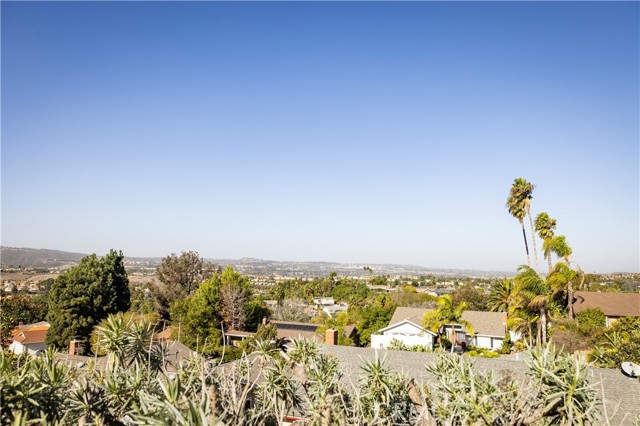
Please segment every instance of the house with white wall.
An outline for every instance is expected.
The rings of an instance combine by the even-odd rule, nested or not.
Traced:
[[[9,350],[17,355],[25,353],[32,355],[36,355],[38,352],[46,350],[46,345],[45,340],[46,334],[50,326],[49,322],[41,322],[33,324],[17,326],[12,332],[12,341],[9,346]]]
[[[437,334],[408,319],[403,320],[395,323],[391,321],[389,326],[380,330],[376,333],[371,335],[371,348],[387,348],[394,339],[400,341],[406,346],[411,346],[420,345],[430,349],[433,349]]]
[[[431,311],[431,309],[398,307],[395,312],[388,326],[371,335],[371,348],[386,348],[392,340],[397,339],[407,346],[422,345],[432,349],[438,334],[451,335],[451,325],[443,327],[435,333],[422,325],[425,314]],[[464,311],[462,318],[470,323],[474,329],[473,336],[461,324],[455,324],[456,336],[456,341],[483,348],[493,350],[499,350],[504,340],[506,332],[506,313],[500,312]]]

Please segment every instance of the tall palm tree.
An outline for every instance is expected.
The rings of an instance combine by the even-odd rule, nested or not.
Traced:
[[[513,280],[509,279],[504,279],[498,281],[493,285],[488,297],[487,305],[490,310],[496,312],[505,312],[509,313],[510,310],[514,305],[516,293],[516,289]]]
[[[522,178],[517,178],[512,185],[510,192],[510,196],[524,209],[529,218],[532,236],[536,266],[538,266],[538,262],[536,242],[534,237],[534,227],[530,209],[530,202],[535,185]]]
[[[537,311],[532,311],[523,306],[519,307],[515,305],[507,321],[507,328],[515,332],[520,335],[522,339],[528,339],[529,343],[529,346],[533,346],[533,337],[532,328],[539,323],[539,316],[537,315]]]
[[[510,214],[518,220],[522,228],[523,235],[526,253],[527,255],[527,263],[530,267],[530,258],[527,241],[525,229],[523,220],[526,215],[526,211],[522,204],[516,197],[510,196],[507,201],[506,206],[508,209]]]
[[[468,306],[464,301],[457,305],[456,305],[451,295],[444,295],[437,300],[438,308],[426,314],[423,319],[423,325],[435,331],[446,325],[451,325],[451,341],[452,345],[451,350],[452,353],[456,342],[455,333],[455,325],[458,324],[466,328],[469,333],[472,337],[475,333],[474,329],[471,323],[461,318]]]
[[[536,216],[535,221],[535,229],[538,233],[539,237],[543,240],[543,249],[545,257],[548,261],[549,273],[551,273],[553,267],[551,257],[551,250],[546,251],[545,244],[550,244],[546,242],[552,240],[555,234],[554,231],[556,228],[556,220],[551,218],[546,212],[542,212]]]
[[[570,268],[569,263],[564,263],[558,262],[554,268],[548,279],[554,295],[566,293],[566,299],[567,319],[574,319],[573,303],[574,283],[578,285],[578,289],[580,290],[584,282],[585,275],[579,267],[577,271]]]
[[[559,258],[563,258],[568,265],[570,261],[569,259],[572,253],[571,247],[567,244],[565,236],[559,235],[561,236],[555,236],[552,240],[551,249]]]
[[[519,273],[515,278],[519,286],[519,290],[522,306],[531,309],[537,310],[539,315],[538,342],[546,346],[547,340],[547,328],[548,306],[551,300],[551,293],[549,283],[540,277],[536,271],[528,266],[523,265],[518,268]]]
[[[487,299],[487,306],[491,311],[498,312],[506,312],[506,326],[507,330],[514,330],[510,323],[511,318],[516,305],[518,295],[515,283],[510,279],[503,279],[497,281],[492,287]]]

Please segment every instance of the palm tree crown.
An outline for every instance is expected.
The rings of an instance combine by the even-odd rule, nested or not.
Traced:
[[[471,323],[463,319],[462,318],[462,314],[469,307],[464,301],[456,305],[451,295],[444,295],[437,300],[438,308],[425,314],[423,321],[423,325],[434,331],[439,330],[442,326],[451,325],[451,332],[452,352],[455,345],[455,324],[459,324],[466,328],[469,335],[473,336],[475,333],[474,329]]]
[[[556,228],[556,220],[551,218],[546,212],[542,212],[536,216],[535,223],[535,229],[538,233],[539,237],[543,240],[543,249],[544,255],[548,262],[549,271],[550,273],[552,269],[551,250],[545,247],[548,246],[555,235],[554,231]]]
[[[534,235],[534,227],[530,209],[530,202],[535,185],[522,178],[516,178],[510,190],[510,198],[513,198],[513,202],[520,204],[522,209],[524,209],[529,218],[532,236]],[[533,239],[534,253],[536,263],[536,267],[538,264],[536,242],[534,237]]]
[[[548,307],[552,296],[549,283],[540,277],[536,271],[528,266],[523,265],[518,268],[519,273],[515,279],[518,284],[521,305],[526,308],[538,311],[539,315],[538,342],[546,345],[547,337],[547,317]]]
[[[490,310],[496,312],[509,312],[509,308],[514,305],[516,293],[516,289],[514,283],[511,279],[504,279],[498,281],[494,284],[488,297],[488,301],[487,305]]]

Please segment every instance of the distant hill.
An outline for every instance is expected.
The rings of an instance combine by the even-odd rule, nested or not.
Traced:
[[[372,270],[373,275],[410,276],[430,275],[452,277],[498,277],[513,276],[513,272],[446,269],[438,269],[412,265],[380,264],[352,263],[275,261],[251,258],[233,259],[205,259],[216,265],[223,266],[230,265],[241,274],[256,276],[307,277],[327,276],[332,271],[344,276],[361,276],[366,275],[362,267],[369,266]],[[3,267],[12,266],[18,266],[30,268],[37,267],[65,267],[77,264],[87,254],[65,252],[57,250],[6,247],[1,247],[1,263]],[[158,257],[125,257],[125,266],[130,270],[155,268],[162,259]]]
[[[67,252],[57,250],[5,247],[0,247],[0,254],[2,267],[12,266],[15,267],[25,267],[29,268],[38,267],[62,267],[71,266],[77,264],[87,254]]]

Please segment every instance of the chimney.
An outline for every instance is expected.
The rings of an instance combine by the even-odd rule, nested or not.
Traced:
[[[338,331],[335,329],[327,329],[325,333],[325,344],[330,345],[338,345]]]
[[[70,341],[69,346],[69,355],[84,355],[84,345],[82,341],[81,340],[77,340],[77,338],[75,338]]]

